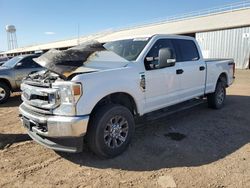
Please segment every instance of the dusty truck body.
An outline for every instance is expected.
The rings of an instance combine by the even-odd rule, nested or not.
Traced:
[[[21,86],[23,102],[20,107],[21,119],[29,134],[35,141],[52,149],[69,152],[78,152],[82,150],[84,137],[91,150],[99,156],[108,157],[113,157],[124,151],[130,142],[135,127],[134,118],[167,107],[172,106],[197,97],[207,97],[209,107],[218,109],[223,106],[226,94],[226,88],[234,81],[234,60],[204,60],[197,42],[192,37],[169,35],[152,35],[154,36],[138,37],[108,42],[103,45],[99,43],[91,43],[62,52],[53,50],[39,57],[36,61],[48,70],[31,75],[24,80]]]

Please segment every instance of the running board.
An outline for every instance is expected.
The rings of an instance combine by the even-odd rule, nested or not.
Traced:
[[[181,103],[164,108],[150,113],[146,114],[138,119],[138,121],[137,125],[139,125],[146,121],[148,122],[153,121],[158,119],[163,118],[172,114],[189,109],[202,104],[206,103],[206,99],[204,98],[195,98]]]

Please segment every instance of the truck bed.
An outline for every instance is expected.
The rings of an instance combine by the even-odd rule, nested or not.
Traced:
[[[204,59],[205,62],[207,66],[207,73],[206,84],[206,88],[205,93],[211,93],[215,91],[215,84],[213,83],[217,83],[218,75],[220,75],[222,73],[226,73],[227,77],[227,84],[228,86],[232,84],[234,79],[234,72],[233,68],[234,64],[234,60],[232,59],[214,58],[210,58],[212,59]]]

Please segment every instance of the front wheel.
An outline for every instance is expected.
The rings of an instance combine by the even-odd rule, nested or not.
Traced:
[[[10,91],[9,87],[5,84],[4,83],[0,83],[0,104],[5,103],[7,101],[10,96]]]
[[[215,92],[208,95],[207,98],[208,102],[208,106],[215,109],[219,109],[223,107],[225,101],[226,95],[226,91],[225,84],[223,82],[219,81],[216,86],[216,88]]]
[[[134,119],[132,113],[125,107],[120,105],[114,104],[108,104],[108,105],[100,107],[91,118],[90,123],[87,134],[87,141],[88,145],[93,152],[99,156],[107,158],[111,158],[116,156],[122,153],[127,147],[131,139],[134,132]]]

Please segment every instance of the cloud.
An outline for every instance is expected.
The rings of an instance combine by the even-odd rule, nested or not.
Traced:
[[[55,35],[57,33],[50,31],[48,31],[43,33],[46,35]]]

